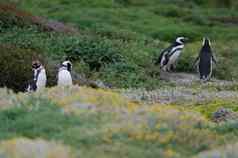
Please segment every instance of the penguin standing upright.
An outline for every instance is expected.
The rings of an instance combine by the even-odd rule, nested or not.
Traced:
[[[213,53],[210,44],[210,40],[208,38],[204,38],[203,41],[203,45],[200,51],[199,55],[196,60],[194,64],[198,66],[198,71],[200,76],[200,80],[205,81],[211,80],[210,79],[212,75],[213,67],[213,63],[217,63],[213,55]]]
[[[60,67],[58,73],[58,78],[57,85],[60,86],[69,86],[73,84],[71,74],[72,67],[72,63],[68,60],[67,60],[63,62]]]
[[[45,69],[39,60],[36,60],[32,62],[32,68],[34,73],[33,74],[33,79],[29,85],[28,86],[27,90],[28,92],[33,91],[37,91],[42,89],[45,88],[47,80],[46,72]]]
[[[176,66],[177,61],[184,47],[184,45],[187,40],[187,38],[183,37],[177,37],[174,43],[173,43],[167,48],[162,51],[160,55],[155,64],[160,64],[160,68],[164,71],[170,71],[170,70],[175,68]]]

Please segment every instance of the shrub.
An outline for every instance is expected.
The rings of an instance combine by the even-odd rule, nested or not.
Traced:
[[[10,28],[14,26],[23,27],[29,27],[32,25],[38,26],[38,28],[44,30],[49,31],[53,31],[67,33],[76,33],[77,31],[76,29],[70,26],[66,26],[66,25],[60,22],[51,20],[47,20],[41,17],[35,16],[29,13],[18,9],[15,5],[11,4],[1,4],[0,2],[0,27],[6,28]]]
[[[29,14],[25,12],[17,10],[14,5],[8,4],[0,4],[0,21],[1,27],[8,28],[14,26],[20,26],[22,27],[27,25],[30,24],[30,23],[32,16]]]
[[[113,64],[116,63],[121,62],[125,59],[120,55],[120,50],[112,45],[109,40],[104,40],[95,38],[83,37],[85,38],[78,39],[78,40],[75,45],[70,45],[66,50],[66,54],[74,61],[81,61],[81,60],[88,64],[90,68],[90,70],[94,70],[98,71],[103,67],[109,64]]]
[[[22,91],[24,90],[26,86],[26,82],[32,77],[31,67],[32,57],[37,53],[30,50],[22,49],[16,47],[12,45],[0,45],[1,52],[0,61],[1,59],[0,72],[1,76],[0,81],[0,85],[1,87],[5,86],[12,89],[16,91]]]
[[[14,90],[15,91],[24,91],[27,85],[28,81],[32,79],[33,78],[33,74],[31,68],[32,59],[40,55],[41,54],[37,52],[29,49],[22,49],[12,45],[0,45],[1,54],[0,59],[1,64],[0,67],[0,75],[1,73],[0,82],[0,87],[7,87]],[[40,57],[42,62],[46,64],[46,70],[48,70],[51,72],[48,79],[49,84],[52,85],[53,82],[56,75],[55,70],[52,65],[48,64],[46,60],[41,57]]]
[[[149,67],[146,69],[132,63],[118,63],[116,64],[110,65],[104,69],[101,73],[101,77],[106,83],[110,83],[111,84],[115,87],[119,87],[128,88],[132,87],[136,88],[143,87],[149,89],[153,89],[159,86],[160,84],[159,77],[159,73],[158,69],[153,67]]]
[[[134,87],[138,86],[139,83],[140,85],[140,76],[139,78],[140,73],[138,69],[139,69],[139,67],[128,64],[121,63],[117,63],[117,64],[107,66],[101,73],[101,75],[105,82],[110,82],[113,86],[118,87],[123,87],[127,88],[130,87]]]

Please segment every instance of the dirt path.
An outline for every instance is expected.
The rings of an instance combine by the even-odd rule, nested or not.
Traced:
[[[219,80],[213,79],[209,82],[205,83],[201,83],[196,75],[192,74],[182,73],[161,73],[161,78],[166,81],[175,85],[176,86],[165,86],[158,89],[152,91],[148,91],[144,89],[133,89],[121,90],[122,94],[130,99],[137,101],[142,101],[152,103],[170,104],[173,103],[190,103],[188,102],[196,103],[218,99],[234,99],[238,98],[238,91],[236,90],[238,86],[237,82]]]

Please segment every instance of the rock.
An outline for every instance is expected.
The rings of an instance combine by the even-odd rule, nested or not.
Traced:
[[[79,85],[82,86],[88,86],[94,88],[98,88],[107,89],[112,88],[111,86],[106,84],[100,80],[92,81],[94,80],[87,79],[84,75],[80,74],[77,73],[73,71],[72,73],[72,77],[74,81],[74,83]]]
[[[220,108],[212,114],[212,119],[214,122],[218,122],[217,123],[226,121],[233,120],[238,118],[238,113],[237,113],[230,109],[226,108],[222,108],[224,107]]]

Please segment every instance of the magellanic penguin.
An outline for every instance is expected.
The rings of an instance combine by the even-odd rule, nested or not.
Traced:
[[[28,92],[41,90],[41,89],[45,88],[47,80],[46,72],[45,69],[39,60],[36,60],[32,62],[33,75],[33,79],[29,85],[28,86],[27,90]]]
[[[201,49],[198,57],[196,58],[195,63],[194,65],[197,66],[200,77],[200,80],[205,81],[205,82],[209,80],[211,80],[210,79],[212,75],[213,67],[213,63],[217,63],[215,58],[214,57],[213,53],[211,48],[210,41],[208,38],[204,38],[203,41],[203,45]]]
[[[155,64],[158,65],[159,63],[161,70],[166,71],[171,71],[172,68],[173,70],[176,66],[177,61],[184,47],[185,42],[188,40],[187,38],[183,37],[177,37],[174,43],[173,43],[167,48],[162,51],[158,59],[157,59]]]
[[[72,63],[68,60],[64,61],[61,65],[59,69],[57,79],[58,77],[57,85],[60,86],[69,86],[73,84],[71,74],[72,67]]]

